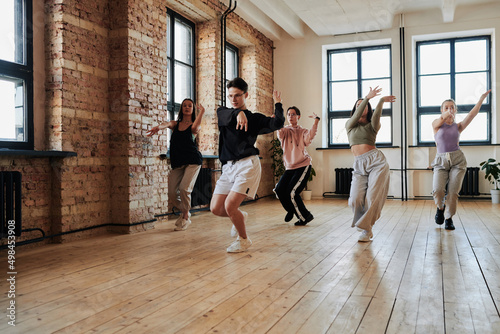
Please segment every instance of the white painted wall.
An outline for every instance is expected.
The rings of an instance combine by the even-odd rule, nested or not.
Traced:
[[[313,159],[313,164],[318,176],[312,182],[313,197],[321,197],[324,192],[333,192],[335,188],[335,168],[352,167],[353,158],[349,149],[316,150],[326,146],[327,128],[326,119],[327,99],[325,82],[326,64],[325,51],[330,45],[346,43],[350,45],[359,46],[378,40],[390,40],[392,45],[393,94],[401,97],[399,75],[400,71],[399,18],[396,18],[392,29],[376,32],[342,36],[318,37],[307,28],[305,39],[294,39],[284,36],[275,43],[276,48],[274,60],[275,88],[281,91],[285,108],[295,105],[304,113],[299,123],[305,127],[310,127],[313,121],[306,116],[314,112],[323,115],[317,136],[308,150]],[[441,10],[406,14],[404,19],[406,46],[405,54],[407,82],[408,142],[411,146],[416,144],[414,128],[415,124],[415,90],[414,85],[415,41],[418,36],[436,34],[456,34],[478,30],[492,32],[492,37],[493,139],[493,144],[500,144],[500,134],[497,130],[500,126],[498,93],[500,93],[496,71],[500,66],[498,33],[500,29],[500,3],[485,5],[456,8],[454,22],[443,24]],[[409,171],[408,176],[409,196],[430,196],[432,188],[432,171]],[[491,157],[500,160],[500,146],[476,146],[472,147],[462,146],[468,161],[468,166],[479,166],[479,163]],[[426,168],[430,165],[435,155],[435,147],[408,148],[409,159],[408,168]],[[393,105],[393,146],[400,146],[401,142],[400,130],[401,110],[399,103]],[[391,168],[400,168],[400,148],[384,148],[383,152],[386,156]],[[393,171],[391,178],[390,196],[401,197],[401,180],[399,172]],[[480,193],[489,193],[490,186],[485,180],[480,187]],[[373,23],[367,22],[367,31],[372,30]]]

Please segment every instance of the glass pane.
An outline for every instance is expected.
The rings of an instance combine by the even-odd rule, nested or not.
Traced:
[[[451,94],[450,89],[450,75],[440,75],[436,76],[420,77],[420,95],[419,99],[421,107],[436,106],[440,106],[443,101],[450,98]]]
[[[375,109],[381,97],[391,95],[390,80],[391,79],[385,79],[381,80],[366,80],[362,82],[362,93],[360,97],[364,98],[368,93],[370,88],[370,87],[374,88],[377,86],[382,89],[381,94],[377,96],[370,100],[370,103],[373,109]],[[389,103],[384,106],[386,108],[390,108]]]
[[[2,115],[2,120],[0,123],[0,140],[5,141],[25,141],[24,102],[24,88],[22,80],[7,80],[3,78],[0,78],[0,108]]]
[[[461,142],[466,141],[484,141],[488,140],[488,125],[487,127],[488,122],[486,113],[480,112],[473,120],[461,134],[460,139]],[[468,113],[458,113],[456,117],[456,121],[459,122],[463,120]]]
[[[331,134],[330,143],[333,144],[348,144],[348,140],[347,133],[345,127],[346,121],[347,123],[348,118],[333,118],[335,119],[331,119]]]
[[[342,80],[352,80],[357,78],[357,55],[356,50],[351,52],[334,53],[330,55],[331,73],[331,80],[337,81]]]
[[[23,19],[22,0],[0,0],[0,59],[11,62],[24,63],[23,56],[23,28],[24,24]]]
[[[389,49],[378,49],[374,50],[369,50],[361,52],[362,70],[362,78],[365,79],[381,77],[390,77],[390,53]]]
[[[486,91],[487,83],[487,77],[486,73],[482,72],[481,73],[459,74],[456,75],[456,103],[459,105],[469,104],[470,105],[475,105],[479,99],[480,95]],[[489,103],[489,96],[482,103]]]
[[[192,80],[191,81],[192,75],[192,68],[175,62],[174,74],[175,72],[175,90],[174,95],[175,99],[174,103],[181,103],[185,98],[189,98],[194,99],[193,93]]]
[[[237,63],[236,54],[237,53],[230,49],[226,49],[226,78],[227,80],[231,80],[237,77],[236,68]]]
[[[349,82],[331,83],[331,105],[330,110],[335,111],[341,111],[352,110],[353,107],[358,97],[357,90],[357,82],[353,81]]]
[[[420,73],[418,74],[431,74],[446,73],[450,73],[450,46],[448,42],[447,43],[431,44],[420,45],[419,51],[420,51],[419,55]]]
[[[471,41],[457,42],[455,45],[455,67],[456,72],[475,71],[482,71],[487,70],[487,44],[486,40],[477,40],[475,41]]]
[[[167,14],[167,28],[166,32],[167,40],[167,57],[171,57],[171,42],[170,38],[171,30],[171,19],[170,15]]]
[[[170,94],[171,80],[170,75],[171,77],[171,72],[170,74],[171,68],[170,70],[171,63],[170,59],[167,59],[167,66],[166,70],[167,80],[167,85],[166,89],[167,95],[167,101],[171,101],[172,98]]]
[[[191,27],[178,20],[175,20],[175,59],[182,62],[192,65],[192,31]]]
[[[434,115],[421,115],[420,118],[420,141],[423,142],[434,142],[434,135],[432,126],[432,122],[439,117],[439,113]]]
[[[381,120],[381,128],[377,134],[376,143],[391,143],[392,141],[392,130],[391,117],[387,116],[383,116],[385,117],[381,117],[380,122]]]

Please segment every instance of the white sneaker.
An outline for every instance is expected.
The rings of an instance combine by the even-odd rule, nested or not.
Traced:
[[[184,213],[180,212],[179,216],[175,223],[175,226],[179,227],[182,226],[183,214]],[[191,214],[188,210],[188,219],[190,219],[191,215]]]
[[[231,230],[231,237],[235,237],[238,236],[238,232],[236,228],[233,223]],[[242,212],[244,218],[244,222],[245,226],[246,226],[248,219],[248,213],[243,211]]]
[[[174,231],[182,231],[186,230],[189,225],[191,224],[191,220],[189,219],[182,219],[180,224],[178,226],[176,222],[176,228],[175,226]]]
[[[237,253],[246,251],[252,244],[252,242],[249,238],[245,239],[241,238],[238,235],[238,238],[227,248],[227,252],[230,253]]]
[[[360,235],[358,239],[359,242],[368,242],[372,240],[373,239],[373,235],[372,231],[363,230]]]

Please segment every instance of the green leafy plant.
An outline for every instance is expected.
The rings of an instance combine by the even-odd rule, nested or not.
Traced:
[[[275,178],[276,183],[284,173],[285,171],[285,167],[283,163],[283,150],[280,142],[279,139],[275,138],[271,141],[271,148],[268,150],[271,152],[271,156],[273,161],[271,165],[273,169],[273,174]]]
[[[492,158],[490,158],[486,161],[484,161],[480,163],[481,169],[485,171],[485,179],[487,179],[490,183],[494,185],[496,190],[500,190],[499,188],[500,182],[500,162],[496,162],[496,160]]]
[[[316,175],[315,169],[311,166],[311,172],[309,176],[308,180],[306,184],[305,190],[308,190],[307,184],[308,186],[309,182],[311,182]]]

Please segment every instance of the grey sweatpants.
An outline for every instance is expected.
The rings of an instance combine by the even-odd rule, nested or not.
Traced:
[[[389,188],[390,172],[386,159],[382,152],[377,149],[374,149],[355,158],[353,169],[353,176],[351,186],[349,201],[349,206],[352,208],[354,215],[352,227],[357,227],[361,229],[370,231],[375,223],[379,218],[387,197]]]
[[[435,203],[439,209],[442,209],[446,201],[446,209],[444,214],[445,220],[455,216],[459,193],[461,189],[464,176],[466,172],[467,163],[465,156],[461,150],[451,152],[443,153],[437,153],[432,165],[434,173],[433,174],[433,195]],[[448,184],[447,195],[445,192],[446,184]]]
[[[175,207],[182,211],[189,211],[191,207],[191,193],[193,189],[197,179],[197,177],[201,168],[201,165],[185,165],[171,170],[169,177],[168,186],[168,195],[172,202]]]

